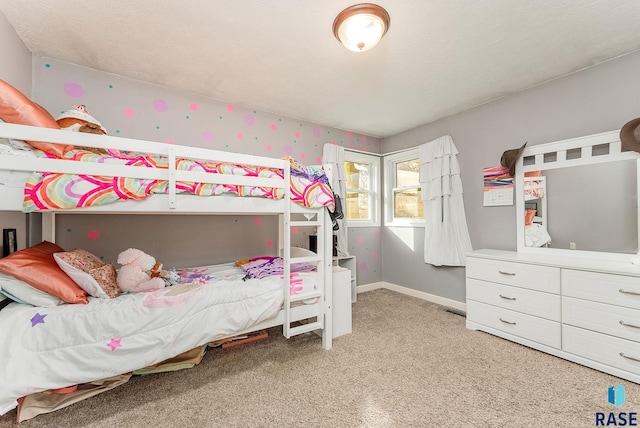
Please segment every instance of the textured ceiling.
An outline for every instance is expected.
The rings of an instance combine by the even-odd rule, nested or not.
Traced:
[[[391,16],[390,31],[374,50],[359,54],[348,51],[335,40],[331,26],[336,14],[354,2],[339,0],[246,0],[238,1],[206,0],[66,0],[60,3],[47,0],[0,0],[0,8],[32,53],[253,108],[372,136],[387,137],[636,50],[640,48],[640,0],[502,0],[480,1],[458,0],[378,0]]]

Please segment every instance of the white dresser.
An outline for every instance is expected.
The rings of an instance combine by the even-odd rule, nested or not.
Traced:
[[[467,328],[484,331],[583,365],[635,382],[640,384],[640,267],[629,263],[565,256],[549,256],[494,250],[481,250],[467,254],[466,281]]]

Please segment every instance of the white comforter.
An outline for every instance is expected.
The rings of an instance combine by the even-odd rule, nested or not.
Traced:
[[[91,299],[87,305],[64,305],[48,308],[13,303],[0,311],[0,415],[17,406],[17,398],[32,393],[96,380],[136,370],[162,361],[197,346],[249,329],[254,325],[277,315],[283,302],[283,279],[278,276],[243,281],[244,272],[230,264],[204,267],[194,271],[195,283],[181,284],[153,292],[123,295],[115,299]],[[304,274],[305,282],[315,282],[315,273]]]

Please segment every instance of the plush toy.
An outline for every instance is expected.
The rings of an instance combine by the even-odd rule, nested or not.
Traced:
[[[107,131],[94,117],[90,115],[88,111],[84,105],[72,105],[72,108],[61,114],[56,120],[61,129],[65,130],[89,133],[101,135],[106,135]],[[90,151],[97,154],[107,154],[106,150],[100,148],[79,146],[75,146],[76,149],[80,149]]]
[[[155,258],[138,249],[133,248],[129,248],[118,255],[117,263],[122,266],[118,272],[117,277],[117,284],[123,291],[136,292],[140,292],[157,290],[165,287],[165,281],[160,277],[151,278],[151,270],[156,263]]]
[[[166,286],[172,286],[180,283],[181,279],[175,268],[168,271],[163,269],[163,264],[159,263],[156,263],[151,270],[151,277],[154,278],[158,277],[164,280]]]

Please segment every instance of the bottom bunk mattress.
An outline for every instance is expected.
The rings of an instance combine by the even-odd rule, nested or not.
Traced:
[[[0,415],[16,407],[18,398],[33,393],[97,380],[143,368],[173,357],[194,347],[245,331],[251,331],[252,326],[275,317],[281,309],[284,300],[282,275],[268,276],[262,279],[247,278],[246,273],[232,263],[181,270],[182,283],[152,292],[122,295],[113,299],[90,298],[89,304],[64,304],[52,307],[38,307],[14,302],[0,311]],[[317,274],[313,272],[296,274],[298,283],[303,283],[305,288],[313,289],[317,288]]]

